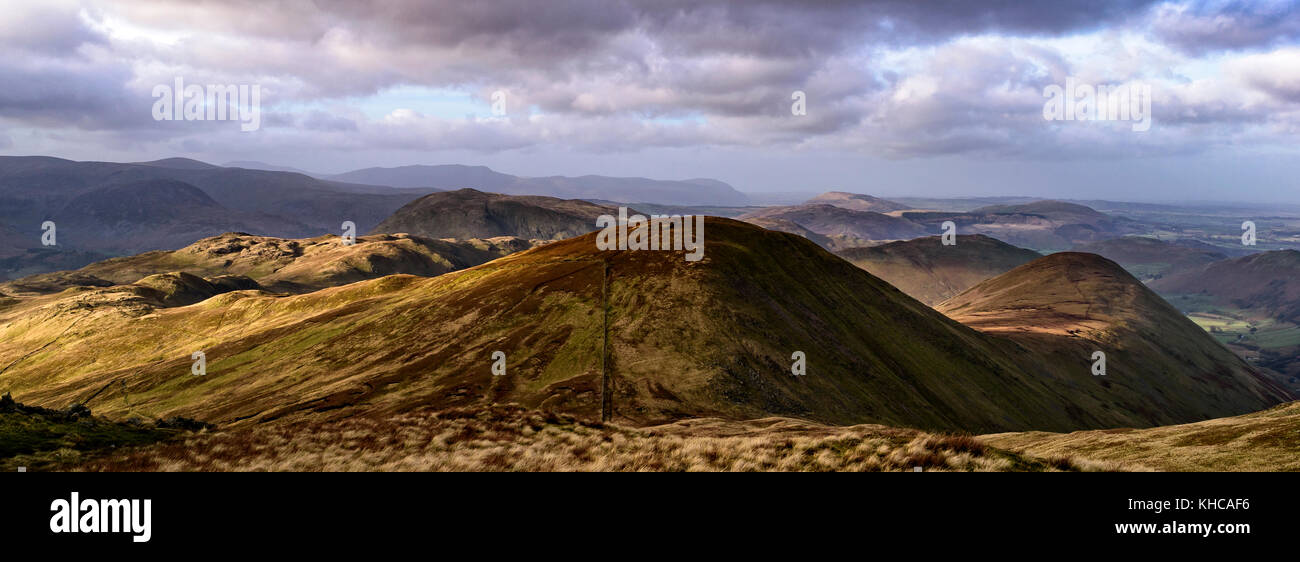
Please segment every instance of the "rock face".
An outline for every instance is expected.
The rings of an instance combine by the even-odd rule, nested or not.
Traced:
[[[488,193],[472,189],[462,189],[454,191],[435,193],[420,198],[403,207],[379,224],[372,233],[407,233],[434,238],[488,238],[502,236],[547,240],[569,238],[597,230],[595,220],[601,215],[617,215],[617,209],[578,200],[569,200],[538,196],[518,196]]]

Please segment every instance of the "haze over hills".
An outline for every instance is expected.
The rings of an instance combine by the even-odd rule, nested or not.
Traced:
[[[806,205],[768,207],[739,216],[739,220],[768,219],[785,220],[824,236],[860,241],[857,245],[865,245],[873,241],[889,241],[910,239],[939,231],[928,232],[925,227],[908,220],[872,211],[859,211],[828,204],[804,204]]]
[[[600,215],[618,216],[618,210],[581,200],[569,200],[540,196],[517,196],[488,193],[469,188],[430,194],[405,205],[373,229],[372,233],[395,233],[404,232],[435,238],[488,238],[498,236],[515,236],[540,239],[559,239],[577,236],[597,229],[596,220]]]
[[[1075,246],[1073,251],[1097,254],[1118,263],[1135,276],[1144,281],[1149,281],[1180,272],[1190,270],[1209,263],[1227,259],[1228,255],[1206,244],[1176,244],[1147,237],[1135,236],[1127,236]]]
[[[955,245],[944,246],[939,236],[926,237],[869,247],[850,248],[838,251],[838,255],[896,287],[919,301],[932,306],[952,297],[981,282],[1041,257],[1039,253],[1007,244],[983,235],[957,235]]]
[[[1105,389],[1104,397],[1077,395],[1074,407],[1107,409],[1124,402],[1157,425],[1224,416],[1225,412],[1246,413],[1293,398],[1285,389],[1249,366],[1113,261],[1091,254],[1064,252],[1046,256],[988,280],[939,305],[937,309],[957,321],[981,331],[1008,339],[1023,351],[1029,369],[1059,377],[1063,371],[1091,376],[1091,384]],[[1105,353],[1106,375],[1089,375],[1095,351]]]
[[[27,256],[26,250],[40,247],[41,224],[48,219],[57,223],[58,251],[113,254],[177,248],[203,237],[230,231],[252,231],[262,235],[294,238],[340,232],[343,221],[352,221],[364,233],[404,204],[428,191],[397,189],[320,180],[300,174],[220,167],[192,160],[176,158],[140,163],[80,162],[48,157],[0,157],[0,223],[22,236],[4,238],[11,246],[4,253],[10,256]],[[35,262],[14,263],[9,269],[22,273],[34,271],[47,261],[74,267],[86,264],[72,259],[54,260],[44,255],[33,254]]]
[[[415,165],[390,168],[368,168],[327,177],[339,181],[413,188],[431,187],[446,190],[469,188],[510,195],[532,195],[556,197],[566,199],[602,199],[625,202],[640,202],[679,205],[717,205],[738,206],[748,204],[748,197],[723,182],[710,179],[661,180],[633,177],[614,177],[591,175],[575,177],[556,176],[542,177],[523,177],[497,172],[483,166],[445,165]]]
[[[1032,370],[1042,365],[1028,350],[961,326],[803,238],[725,219],[709,218],[704,261],[687,262],[683,252],[597,251],[594,233],[511,254],[479,266],[430,278],[396,275],[289,297],[239,289],[187,306],[158,306],[131,287],[73,290],[21,299],[0,309],[0,364],[8,365],[1,382],[25,403],[59,405],[82,399],[106,385],[120,385],[127,397],[110,393],[90,405],[106,415],[184,416],[222,424],[401,412],[417,407],[447,408],[509,402],[592,417],[600,411],[601,364],[607,367],[616,419],[641,424],[698,416],[745,418],[784,415],[835,423],[867,422],[950,430],[1071,429],[1185,421],[1255,409],[1278,401],[1266,388],[1251,385],[1249,367],[1216,369],[1192,362],[1176,385],[1136,384],[1115,375],[1114,387],[1091,376],[1083,359],[1077,369]],[[207,375],[190,375],[190,353],[206,351]],[[791,376],[792,352],[806,353],[807,375]],[[492,376],[493,351],[507,354],[507,376]],[[1056,356],[1042,363],[1068,364]]]
[[[816,196],[806,201],[805,205],[827,204],[858,211],[870,211],[882,213],[912,209],[910,206],[878,198],[868,195],[835,191],[831,191]]]
[[[1148,228],[1131,220],[1109,216],[1082,205],[1057,201],[1038,201],[1024,204],[987,206],[964,212],[929,212],[923,211],[903,212],[902,217],[937,231],[943,221],[954,221],[960,234],[984,234],[1016,246],[1042,251],[1055,251],[1066,250],[1078,244],[1102,240],[1133,233],[1144,233]]]

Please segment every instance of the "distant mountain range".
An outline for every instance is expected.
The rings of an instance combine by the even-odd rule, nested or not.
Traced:
[[[344,221],[355,223],[358,232],[369,232],[403,206],[431,192],[469,188],[503,194],[655,202],[682,205],[705,204],[745,204],[745,196],[724,183],[705,179],[673,181],[595,176],[525,178],[498,173],[484,167],[447,165],[365,169],[329,177],[313,177],[290,168],[250,161],[232,162],[227,168],[181,157],[137,163],[83,162],[38,156],[30,157],[0,157],[0,280],[59,269],[76,268],[103,257],[182,247],[199,239],[227,232],[248,232],[264,236],[298,238],[341,233]],[[40,225],[48,220],[56,223],[58,245],[42,247]],[[429,231],[407,222],[404,227],[416,232]],[[572,225],[566,234],[578,234]]]
[[[624,202],[639,202],[678,205],[717,205],[738,206],[748,204],[749,198],[724,182],[710,179],[656,180],[636,177],[580,176],[521,177],[497,172],[483,166],[447,165],[416,165],[391,168],[369,168],[326,177],[330,180],[410,188],[433,188],[444,190],[467,188],[510,195],[536,195],[570,199],[600,199]]]
[[[805,229],[830,239],[828,248],[837,249],[910,239],[943,233],[943,223],[952,221],[958,235],[983,234],[1016,246],[1042,251],[1061,251],[1083,243],[1104,240],[1133,233],[1145,233],[1149,228],[1128,219],[1112,217],[1081,205],[1047,200],[1020,204],[987,206],[961,212],[913,210],[911,206],[860,194],[830,192],[815,197],[800,205],[766,207],[740,215],[739,219],[792,232]]]
[[[50,249],[63,252],[88,252],[99,255],[128,254],[151,250],[179,248],[203,237],[231,231],[247,231],[263,235],[295,238],[341,232],[343,221],[353,221],[361,232],[371,229],[399,207],[429,190],[406,190],[317,179],[300,174],[220,167],[184,158],[140,163],[80,162],[46,157],[0,157],[0,221],[12,233],[0,241],[10,244],[7,255],[26,255],[25,250],[41,247],[41,224],[46,220],[56,223],[58,245]],[[11,272],[30,271],[30,264],[17,263],[10,266]]]

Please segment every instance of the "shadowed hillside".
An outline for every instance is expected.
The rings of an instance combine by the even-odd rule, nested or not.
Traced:
[[[435,238],[489,238],[499,236],[514,236],[547,240],[568,238],[596,230],[596,218],[601,215],[617,216],[617,209],[598,205],[580,200],[568,200],[539,196],[517,196],[482,192],[471,188],[431,194],[405,205],[374,228],[373,233],[394,233],[403,232]]]
[[[1016,247],[982,235],[962,235],[956,237],[956,245],[944,246],[938,236],[895,242],[872,247],[844,249],[836,253],[842,257],[926,304],[932,306],[954,296],[978,283],[1040,257],[1040,253]]]
[[[1285,390],[1250,367],[1114,262],[1089,254],[1067,252],[1046,256],[986,281],[939,305],[937,309],[964,324],[1015,343],[1027,369],[1095,391],[1080,392],[1071,406],[1091,411],[1122,407],[1157,425],[1239,414],[1258,410],[1291,398]],[[1091,376],[1093,352],[1106,353],[1106,375]]]

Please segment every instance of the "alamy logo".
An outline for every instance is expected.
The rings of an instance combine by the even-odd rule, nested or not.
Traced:
[[[239,121],[241,131],[250,132],[260,130],[260,85],[186,85],[182,77],[175,77],[174,87],[164,84],[155,85],[151,94],[156,99],[152,109],[152,116],[157,121],[171,120],[182,121]]]
[[[1104,352],[1095,350],[1091,356],[1093,362],[1091,368],[1092,375],[1097,376],[1106,376],[1106,356]]]
[[[151,500],[124,499],[116,500],[80,499],[78,492],[71,492],[70,499],[56,499],[50,505],[50,510],[54,513],[50,520],[49,529],[54,533],[131,533],[133,542],[148,542],[151,537]]]
[[[954,221],[943,221],[941,225],[943,231],[941,235],[941,244],[944,246],[955,246],[957,242],[956,235],[956,225]]]
[[[598,250],[686,250],[685,260],[692,262],[702,260],[704,251],[704,215],[652,215],[649,219],[639,214],[628,216],[626,207],[619,207],[619,216],[602,215],[597,218],[596,225],[602,230],[597,234],[596,243]]]
[[[53,246],[57,245],[57,233],[55,221],[44,221],[41,226],[42,231],[41,242],[43,246]]]
[[[1132,130],[1136,132],[1149,131],[1151,124],[1151,85],[1136,83],[1132,85],[1094,85],[1083,83],[1076,84],[1074,77],[1066,78],[1064,89],[1059,85],[1053,84],[1044,88],[1043,95],[1047,100],[1044,105],[1043,118],[1050,121],[1133,121]]]

